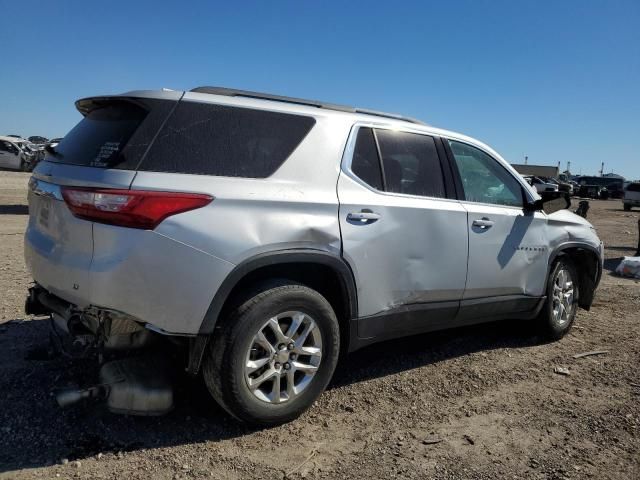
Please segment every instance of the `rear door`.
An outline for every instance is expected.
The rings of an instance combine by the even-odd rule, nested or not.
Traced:
[[[53,293],[73,303],[83,306],[89,301],[90,295],[89,273],[93,251],[93,223],[73,216],[64,201],[62,191],[65,186],[121,188],[129,188],[135,175],[135,170],[155,133],[180,95],[176,92],[170,92],[168,101],[140,98],[111,97],[88,99],[78,102],[78,108],[85,116],[64,138],[35,169],[29,185],[29,222],[25,236],[25,260],[35,280]]]
[[[472,145],[458,141],[447,140],[461,180],[463,193],[462,203],[468,214],[469,252],[467,282],[460,315],[478,317],[506,314],[529,310],[536,305],[537,297],[543,295],[549,256],[546,234],[546,213],[524,211],[524,192],[522,184],[510,172],[488,153]]]
[[[438,324],[445,324],[454,318],[464,291],[467,257],[467,212],[457,200],[448,199],[438,145],[439,139],[423,134],[363,126],[355,126],[346,150],[338,185],[340,224],[343,242],[343,254],[355,274],[358,287],[359,322],[358,333],[361,338],[400,336],[429,329]]]

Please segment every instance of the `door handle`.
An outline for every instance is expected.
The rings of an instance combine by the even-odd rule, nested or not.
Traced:
[[[481,229],[487,229],[494,225],[494,222],[485,217],[481,218],[483,219],[477,219],[472,222],[472,226],[477,227]]]
[[[362,211],[358,212],[351,212],[347,214],[347,220],[351,221],[365,224],[372,223],[376,221],[381,218],[381,215],[377,213],[369,211]]]

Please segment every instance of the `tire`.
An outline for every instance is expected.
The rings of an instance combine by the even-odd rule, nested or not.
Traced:
[[[624,207],[624,211],[630,211],[631,209],[632,208],[630,204],[626,204],[625,202]]]
[[[308,287],[288,281],[278,281],[269,285],[264,285],[236,308],[226,319],[222,319],[206,352],[203,365],[203,374],[206,386],[213,397],[228,413],[243,422],[254,425],[268,426],[281,424],[293,420],[306,411],[326,388],[333,374],[339,357],[340,345],[339,323],[331,306],[323,296]],[[278,323],[278,329],[288,340],[278,336],[273,319]],[[291,332],[293,321],[299,322],[298,328]],[[276,392],[276,381],[282,390]],[[310,330],[304,341],[303,332]],[[257,371],[249,373],[255,366]],[[316,355],[319,347],[321,356]]]
[[[568,257],[560,257],[554,264],[550,272],[547,283],[547,298],[538,318],[538,322],[541,333],[548,339],[557,340],[566,335],[570,330],[574,322],[578,307],[579,291],[578,273],[573,263]],[[564,283],[563,291],[557,290]],[[560,277],[565,274],[565,281]]]

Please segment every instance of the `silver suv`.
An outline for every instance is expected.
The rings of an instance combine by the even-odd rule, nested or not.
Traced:
[[[209,391],[224,409],[240,420],[256,424],[275,424],[291,420],[307,409],[328,385],[340,355],[386,339],[500,319],[534,319],[549,338],[560,338],[571,328],[578,306],[589,310],[602,270],[602,245],[591,224],[567,210],[546,214],[540,197],[497,152],[474,139],[396,115],[312,101],[215,87],[202,87],[187,91],[133,91],[120,95],[85,98],[75,104],[84,117],[36,168],[30,182],[29,203],[30,217],[25,239],[25,259],[35,282],[26,302],[26,313],[51,315],[55,329],[100,349],[135,350],[158,344],[177,345],[185,352],[183,368],[194,375],[201,371]],[[145,383],[146,374],[120,368],[120,381],[106,373],[102,370],[102,396],[118,393],[120,400],[111,398],[113,410],[152,415],[171,404]],[[77,391],[74,398],[98,396],[97,389]],[[126,392],[118,391],[125,376],[134,385]],[[135,402],[135,408],[117,407],[117,401]]]

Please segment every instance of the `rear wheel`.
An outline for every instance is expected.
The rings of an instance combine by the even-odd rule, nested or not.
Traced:
[[[538,318],[539,325],[544,335],[554,340],[562,338],[572,327],[578,309],[578,276],[574,265],[568,257],[561,257],[554,264],[548,279],[547,290],[547,298],[544,306]]]
[[[631,208],[631,204],[629,204],[625,203],[624,206],[624,210],[626,211],[630,211],[632,207]]]
[[[210,344],[204,361],[203,372],[206,385],[213,396],[224,409],[236,418],[248,423],[262,425],[274,425],[292,420],[308,409],[329,383],[338,359],[340,338],[338,321],[328,301],[316,291],[302,285],[288,283],[263,289],[241,304],[223,323]]]

